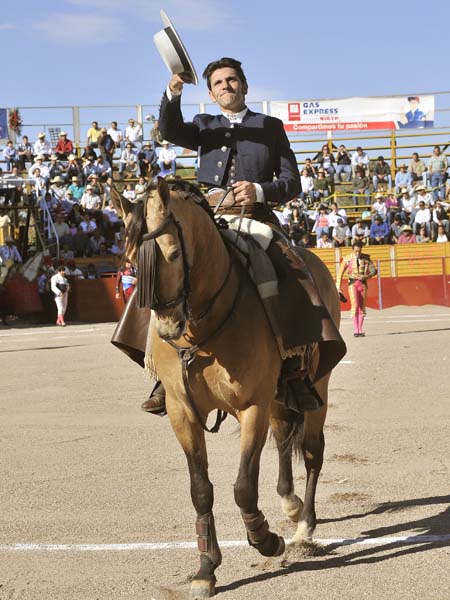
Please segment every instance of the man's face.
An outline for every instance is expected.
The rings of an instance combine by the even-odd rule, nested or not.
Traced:
[[[361,248],[358,246],[354,246],[353,249],[353,254],[357,257],[359,257],[361,253]]]
[[[419,102],[416,100],[410,100],[409,105],[410,103],[410,109],[413,111],[417,109],[419,105]]]
[[[224,67],[213,72],[210,79],[211,90],[209,92],[210,99],[218,104],[222,110],[232,112],[240,112],[245,106],[245,97],[247,89],[239,78],[235,69],[228,67]]]

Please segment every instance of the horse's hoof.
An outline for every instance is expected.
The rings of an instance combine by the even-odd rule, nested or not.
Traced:
[[[201,600],[215,596],[215,579],[210,580],[200,579],[194,579],[191,584],[190,595],[190,600]]]
[[[311,526],[305,521],[299,521],[296,532],[292,539],[292,543],[307,541],[311,541],[312,537],[315,527]]]
[[[273,556],[277,557],[282,555],[285,551],[285,542],[282,536],[277,536],[278,538],[278,548],[277,548],[275,553]]]

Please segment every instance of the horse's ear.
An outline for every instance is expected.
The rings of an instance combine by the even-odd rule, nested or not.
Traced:
[[[133,206],[117,189],[114,184],[111,187],[111,193],[110,195],[112,204],[121,218],[125,221],[127,216],[133,210]]]
[[[167,208],[169,202],[170,196],[170,192],[169,187],[165,179],[161,177],[157,177],[157,191],[160,198],[165,208]]]

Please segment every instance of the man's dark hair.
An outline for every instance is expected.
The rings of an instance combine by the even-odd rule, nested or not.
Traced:
[[[363,246],[363,243],[361,241],[357,240],[352,244],[352,248],[357,247],[361,248],[362,250]]]
[[[233,68],[236,72],[239,78],[244,86],[246,92],[248,86],[246,78],[242,68],[242,63],[235,59],[227,57],[223,57],[220,59],[212,62],[208,64],[204,71],[202,76],[206,80],[207,84],[209,90],[211,90],[211,77],[214,71],[224,68]]]

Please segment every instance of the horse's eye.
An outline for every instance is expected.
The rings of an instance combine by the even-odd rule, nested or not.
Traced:
[[[177,260],[180,256],[180,254],[181,254],[179,249],[176,249],[169,255],[168,260],[169,262],[173,262]]]

